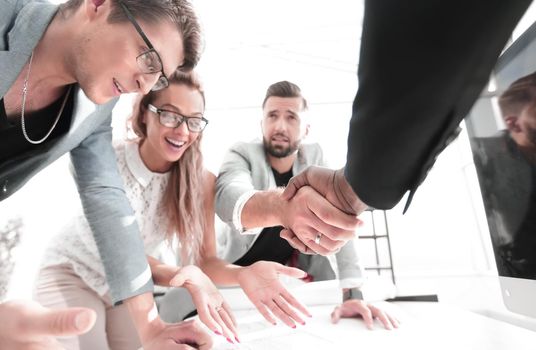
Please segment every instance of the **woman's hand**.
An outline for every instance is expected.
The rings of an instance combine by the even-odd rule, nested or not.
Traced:
[[[332,322],[337,323],[340,318],[345,318],[362,317],[368,329],[372,329],[373,327],[374,318],[378,318],[383,324],[386,329],[398,328],[400,322],[396,317],[378,307],[361,300],[352,299],[344,302],[339,306],[335,307],[335,308],[331,315]]]
[[[217,334],[226,337],[229,342],[239,341],[238,335],[236,327],[236,322],[229,306],[208,276],[203,273],[201,269],[193,265],[190,265],[180,268],[175,277],[171,279],[170,285],[174,287],[183,287],[187,289],[191,295],[200,319],[203,323]]]
[[[303,325],[306,324],[296,310],[311,318],[311,315],[305,306],[298,301],[295,297],[291,295],[278,279],[278,274],[284,274],[293,277],[299,278],[304,277],[305,272],[296,268],[288,267],[275,262],[259,261],[241,270],[238,275],[238,282],[248,297],[267,321],[275,325],[276,321],[273,316],[278,318],[290,327],[295,328],[295,321]]]

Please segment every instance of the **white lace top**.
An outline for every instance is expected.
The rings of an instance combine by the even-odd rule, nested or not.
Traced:
[[[123,142],[115,147],[119,171],[123,179],[126,194],[132,206],[138,223],[145,247],[146,254],[153,255],[158,247],[165,239],[165,230],[167,226],[167,219],[163,214],[161,207],[161,199],[168,183],[168,174],[154,173],[147,168],[140,157],[138,144],[134,142]],[[44,266],[50,266],[62,264],[69,264],[88,286],[101,295],[107,294],[109,288],[105,279],[104,268],[101,262],[95,241],[84,214],[80,211],[78,215],[62,229],[60,233],[52,240],[51,245],[47,248],[44,259]]]

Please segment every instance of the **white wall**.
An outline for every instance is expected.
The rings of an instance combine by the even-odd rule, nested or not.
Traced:
[[[205,27],[206,47],[199,69],[205,83],[207,102],[206,117],[211,121],[206,131],[204,149],[207,166],[216,173],[226,148],[238,140],[248,140],[259,135],[260,104],[268,85],[282,79],[290,80],[301,86],[311,105],[310,113],[313,123],[311,140],[320,142],[334,167],[342,166],[345,160],[346,138],[352,102],[357,86],[356,76],[362,8],[362,2],[339,0],[330,1],[253,1],[239,0],[221,1],[197,0],[196,4]],[[434,276],[473,276],[495,273],[485,218],[467,137],[464,132],[439,158],[424,184],[419,189],[407,214],[401,215],[404,201],[387,214],[396,273],[402,290],[420,293],[429,291],[430,285],[418,281]],[[60,222],[69,217],[78,198],[66,169],[66,159],[62,160],[36,177],[22,190],[11,198],[0,203],[0,223],[11,216],[24,216],[27,235],[19,250],[21,261],[13,280],[15,296],[27,291],[33,264],[49,236],[55,232]],[[121,119],[129,110],[129,97],[122,99],[116,111],[115,124],[121,128]],[[370,250],[362,244],[364,259],[369,260]]]

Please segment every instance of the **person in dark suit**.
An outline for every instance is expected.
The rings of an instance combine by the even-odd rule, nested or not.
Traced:
[[[335,171],[313,166],[290,181],[285,194],[286,198],[291,198],[301,186],[310,185],[344,211],[358,215],[366,208],[389,209],[396,205],[405,193],[409,193],[404,212],[439,154],[457,135],[458,125],[467,114],[486,83],[498,57],[513,29],[529,5],[531,0],[501,1],[459,1],[419,0],[408,3],[394,0],[384,1],[366,0],[358,74],[359,88],[353,104],[353,113],[350,126],[346,167]],[[313,253],[319,250],[315,234],[285,230],[281,234],[297,249]]]
[[[498,101],[502,116],[507,128],[490,137],[481,137],[472,139],[475,162],[485,206],[499,273],[502,276],[536,279],[536,258],[534,254],[536,246],[536,72],[516,80],[501,94]]]

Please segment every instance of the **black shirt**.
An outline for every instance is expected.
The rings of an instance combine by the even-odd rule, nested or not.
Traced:
[[[280,232],[283,228],[282,226],[264,228],[253,245],[246,254],[236,261],[235,264],[241,266],[248,266],[256,262],[261,260],[279,262],[277,263],[286,264],[292,255],[294,249],[289,245],[287,241],[283,239],[279,236]],[[288,172],[281,174],[272,168],[276,184],[279,187],[283,187],[287,185],[292,176],[292,169]]]
[[[53,140],[67,133],[70,127],[74,101],[74,92],[70,91],[66,104],[57,124],[52,132],[44,143],[36,145],[29,143],[24,137],[22,132],[21,119],[13,121],[8,120],[3,99],[0,100],[0,165],[12,158],[29,151],[38,150],[42,148],[51,140]],[[33,140],[39,140],[50,130],[55,120],[63,102],[65,95],[62,95],[60,98],[47,107],[39,111],[25,115],[25,127],[29,137]]]

